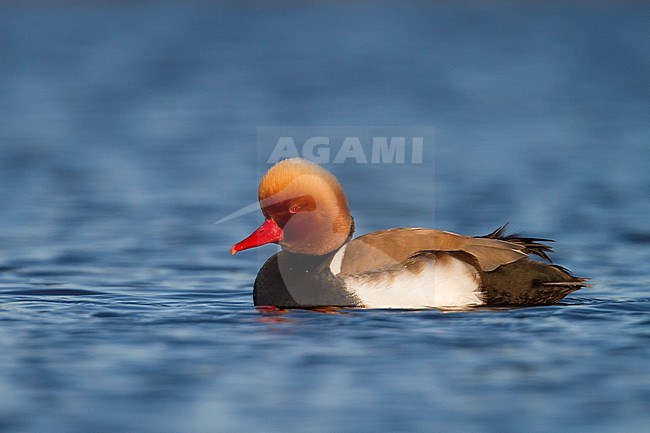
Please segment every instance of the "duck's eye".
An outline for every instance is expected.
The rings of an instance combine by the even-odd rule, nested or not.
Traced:
[[[291,214],[295,214],[299,212],[300,210],[300,206],[297,204],[293,204],[292,206],[291,204],[289,211]]]

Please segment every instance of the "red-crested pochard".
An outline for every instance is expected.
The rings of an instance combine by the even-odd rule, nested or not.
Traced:
[[[485,236],[471,237],[434,229],[418,228],[396,228],[373,232],[352,240],[354,225],[342,187],[331,173],[317,164],[297,157],[276,163],[261,179],[258,190],[258,198],[265,221],[255,232],[231,248],[232,253],[269,243],[279,243],[283,250],[270,257],[260,270],[254,283],[254,302],[255,306],[294,307],[425,308],[429,307],[459,308],[483,305],[538,305],[556,303],[570,293],[587,285],[584,278],[573,277],[565,268],[529,259],[532,254],[551,263],[547,255],[552,249],[543,243],[548,240],[504,234],[504,226]]]

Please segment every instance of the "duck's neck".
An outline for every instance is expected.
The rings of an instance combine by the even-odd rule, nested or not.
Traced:
[[[334,244],[332,248],[324,252],[313,253],[304,251],[297,251],[287,245],[283,245],[283,251],[292,255],[299,256],[304,256],[305,260],[309,260],[310,257],[317,261],[329,257],[337,252],[350,241],[353,237],[355,229],[354,219],[350,215],[350,227],[348,233],[346,237],[341,237],[341,241]]]
[[[351,215],[350,218],[350,230],[346,239],[343,244],[334,251],[338,251],[341,247],[345,245],[352,240],[354,234],[355,228],[355,224],[354,219]]]

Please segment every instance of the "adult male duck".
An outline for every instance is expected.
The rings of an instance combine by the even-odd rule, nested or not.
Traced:
[[[536,305],[556,303],[570,293],[586,285],[586,279],[574,277],[565,268],[529,259],[532,254],[550,262],[547,253],[552,249],[542,242],[547,240],[504,234],[504,226],[485,236],[471,237],[434,229],[418,228],[396,228],[373,232],[352,240],[354,225],[342,187],[332,174],[316,164],[297,157],[276,163],[262,178],[258,190],[259,203],[265,218],[264,223],[248,237],[232,247],[231,254],[268,243],[279,243],[283,250],[270,257],[260,270],[254,283],[254,302],[255,306],[296,307],[303,308],[331,306],[369,308],[460,308],[484,305]]]

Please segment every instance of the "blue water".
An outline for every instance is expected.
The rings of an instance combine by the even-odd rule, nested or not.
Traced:
[[[0,4],[0,426],[2,432],[393,432],[397,431],[530,432],[645,432],[650,421],[650,169],[650,7],[629,3],[553,5],[419,3],[410,6],[327,3],[255,5],[153,2],[105,4],[16,2]],[[459,312],[421,311],[368,311],[263,313],[252,307],[252,282],[263,260],[276,250],[272,245],[231,257],[228,248],[255,228],[262,218],[255,212],[217,225],[213,222],[254,201],[260,172],[257,127],[288,125],[402,125],[434,127],[436,142],[427,144],[422,165],[329,165],[346,188],[359,233],[394,226],[425,226],[484,235],[505,221],[531,235],[557,239],[555,260],[594,283],[556,306]]]

